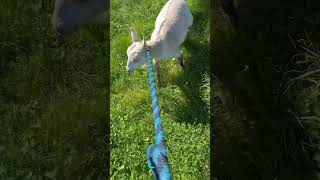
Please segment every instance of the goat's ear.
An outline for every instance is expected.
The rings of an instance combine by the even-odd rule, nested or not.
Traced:
[[[132,43],[136,42],[137,40],[138,42],[137,38],[137,34],[133,27],[130,27],[130,32],[132,40]]]

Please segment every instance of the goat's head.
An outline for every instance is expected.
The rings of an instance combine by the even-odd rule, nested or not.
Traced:
[[[146,53],[147,47],[146,42],[144,37],[140,43],[137,38],[137,34],[133,28],[130,28],[130,31],[132,40],[132,44],[128,47],[127,52],[128,59],[127,64],[127,71],[130,72],[131,72],[140,67],[146,63]]]
[[[52,19],[53,28],[61,34],[67,34],[72,33],[78,30],[83,26],[87,24],[100,18],[106,23],[107,21],[106,16],[104,20],[101,18],[104,14],[107,15],[107,11],[109,8],[109,0],[56,0],[53,14]]]

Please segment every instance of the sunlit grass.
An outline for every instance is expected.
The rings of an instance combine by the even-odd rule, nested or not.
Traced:
[[[186,69],[184,73],[176,60],[161,63],[161,86],[158,90],[164,128],[168,144],[170,165],[175,179],[209,179],[209,173],[209,102],[209,52],[209,25],[208,2],[189,0],[188,2],[194,16],[194,24],[182,49],[185,60]],[[155,143],[155,139],[152,115],[151,100],[148,78],[147,69],[139,69],[129,75],[125,68],[127,59],[126,51],[131,42],[129,28],[133,26],[138,33],[138,37],[141,41],[143,36],[150,38],[154,25],[156,17],[166,1],[127,1],[111,1],[111,49],[110,53],[111,91],[111,179],[150,179],[151,175],[147,166],[146,149],[148,145]]]

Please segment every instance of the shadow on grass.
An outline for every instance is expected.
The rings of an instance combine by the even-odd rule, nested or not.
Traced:
[[[224,85],[219,91],[227,95],[222,96],[226,106],[226,110],[230,117],[229,122],[220,114],[215,114],[216,121],[214,126],[216,134],[215,141],[216,150],[215,165],[216,176],[220,179],[298,179],[312,179],[312,164],[308,147],[302,144],[308,141],[306,133],[299,125],[293,114],[287,112],[292,108],[292,102],[283,95],[281,84],[285,66],[296,51],[290,41],[289,34],[296,39],[302,38],[305,28],[316,26],[309,22],[315,16],[318,5],[316,1],[263,1],[242,0],[239,7],[240,21],[240,31],[238,35],[233,34],[229,28],[221,29],[217,28],[229,21],[219,14],[215,14],[219,19],[215,21],[217,27],[214,27],[215,37],[213,46],[214,50],[213,72]],[[249,67],[248,71],[243,71],[245,66]],[[215,7],[217,13],[219,7]]]

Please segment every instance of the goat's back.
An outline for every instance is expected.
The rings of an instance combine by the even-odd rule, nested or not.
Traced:
[[[150,40],[155,41],[164,40],[171,45],[176,45],[174,46],[178,47],[182,44],[185,39],[189,29],[193,22],[193,18],[190,10],[185,0],[169,0],[162,9],[158,16],[156,20],[155,27]]]

